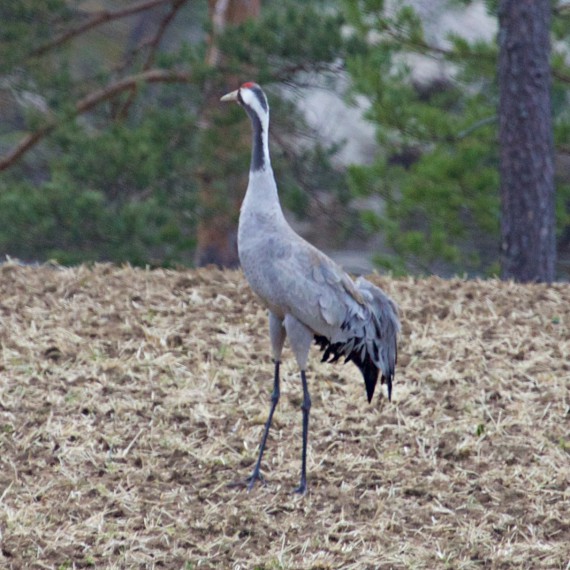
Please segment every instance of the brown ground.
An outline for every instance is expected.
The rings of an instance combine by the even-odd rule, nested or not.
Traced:
[[[301,389],[293,357],[285,352],[283,394],[268,445],[264,472],[269,483],[249,494],[234,485],[249,474],[268,409],[272,378],[266,315],[238,273],[213,270],[179,272],[98,266],[68,269],[4,267],[0,269],[0,568],[44,568],[301,569],[570,568],[570,285],[520,286],[495,281],[379,280],[402,307],[403,334],[393,404],[378,395],[369,407],[359,372],[353,365],[320,365],[315,350],[309,376],[313,399],[309,453],[309,496],[290,494],[298,482],[301,438]]]

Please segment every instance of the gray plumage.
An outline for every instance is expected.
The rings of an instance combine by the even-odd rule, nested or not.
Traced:
[[[323,360],[336,360],[342,356],[356,364],[363,374],[369,403],[372,398],[379,373],[387,386],[390,398],[397,356],[397,337],[400,327],[395,303],[380,289],[362,277],[354,281],[333,261],[294,232],[285,219],[281,208],[268,150],[269,109],[265,95],[258,85],[246,82],[240,89],[225,96],[221,100],[235,100],[246,110],[252,121],[253,131],[252,160],[248,187],[240,212],[238,236],[238,250],[242,269],[251,287],[270,310],[270,336],[275,368],[274,390],[271,408],[257,464],[251,479],[250,488],[256,480],[261,478],[260,463],[272,416],[279,397],[279,366],[284,340],[288,338],[300,369],[304,389],[303,412],[303,449],[301,483],[297,491],[303,493],[306,489],[306,443],[310,402],[305,374],[310,346],[315,340],[323,352]]]

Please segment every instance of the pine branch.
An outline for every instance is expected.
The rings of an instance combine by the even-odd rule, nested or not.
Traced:
[[[146,60],[143,65],[143,71],[147,71],[152,68],[155,61],[156,55],[163,37],[168,27],[180,9],[188,0],[171,0],[172,2],[171,6],[168,12],[159,24],[157,31],[148,44],[149,49]],[[119,117],[125,117],[136,96],[136,85],[131,88],[127,101],[122,106],[118,114]]]
[[[72,113],[62,120],[50,120],[42,127],[27,135],[10,151],[4,156],[0,158],[0,171],[6,170],[20,159],[23,155],[64,122],[90,110],[102,102],[109,99],[126,90],[132,89],[141,84],[161,82],[170,83],[178,82],[185,83],[191,81],[192,73],[185,71],[176,71],[160,69],[151,69],[141,73],[125,77],[85,96],[77,102]]]
[[[496,114],[492,116],[486,117],[477,121],[467,128],[457,134],[455,138],[456,140],[460,140],[467,137],[475,131],[482,127],[496,122],[498,118]]]
[[[556,79],[564,83],[570,83],[570,75],[566,74],[555,69],[552,69],[552,76]]]
[[[455,58],[458,54],[456,49],[443,47],[430,43],[423,39],[411,37],[402,27],[394,23],[385,22],[381,29],[396,42],[416,53],[436,58],[440,56],[447,58]],[[486,53],[474,52],[463,54],[463,57],[474,59],[491,59]]]
[[[570,11],[570,3],[563,3],[561,4],[552,8],[554,14],[563,15],[567,15]]]
[[[105,10],[94,13],[87,21],[82,24],[70,29],[52,40],[32,50],[29,55],[35,57],[43,55],[50,50],[63,44],[75,37],[87,31],[110,21],[133,15],[150,9],[163,4],[171,3],[173,0],[146,0],[118,10]]]

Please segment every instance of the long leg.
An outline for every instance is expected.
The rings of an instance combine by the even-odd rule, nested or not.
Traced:
[[[280,362],[275,360],[274,385],[271,397],[271,404],[268,418],[266,422],[264,431],[260,445],[258,458],[253,471],[251,475],[248,479],[248,489],[250,492],[257,480],[262,480],[261,471],[260,471],[262,459],[273,416],[280,397],[280,385],[279,372]]]
[[[257,462],[251,475],[248,479],[248,489],[250,492],[257,480],[262,480],[261,469],[261,464],[273,416],[279,400],[280,394],[280,378],[279,374],[281,354],[286,335],[286,332],[282,322],[277,316],[270,312],[269,316],[270,334],[273,356],[275,365],[274,372],[274,383],[270,407],[269,415],[265,425],[264,431],[260,445]]]
[[[311,405],[311,401],[306,376],[306,368],[310,347],[312,343],[314,335],[308,327],[290,315],[285,316],[284,323],[290,343],[297,360],[301,373],[301,377],[303,388],[303,401],[302,405],[303,423],[303,439],[302,448],[301,477],[299,487],[294,491],[303,495],[306,491],[307,487],[306,469],[309,421],[309,417]]]
[[[303,401],[302,405],[303,421],[303,429],[302,460],[300,486],[295,491],[296,493],[303,494],[307,491],[306,469],[307,449],[309,425],[309,416],[311,405],[311,401],[306,378],[305,371],[301,369],[301,376],[303,388]]]

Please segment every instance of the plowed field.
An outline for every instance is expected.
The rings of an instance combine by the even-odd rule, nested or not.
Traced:
[[[0,568],[334,569],[482,569],[569,569],[570,560],[570,285],[527,286],[491,281],[374,279],[400,304],[403,328],[392,404],[381,391],[368,406],[361,374],[352,364],[321,364],[315,349],[308,374],[313,403],[309,444],[309,493],[304,498],[291,493],[299,479],[301,444],[301,385],[291,351],[284,352],[282,395],[263,464],[267,483],[248,494],[241,484],[251,471],[268,409],[273,376],[266,313],[238,272],[145,270],[102,265],[68,269],[9,265],[0,267]]]

